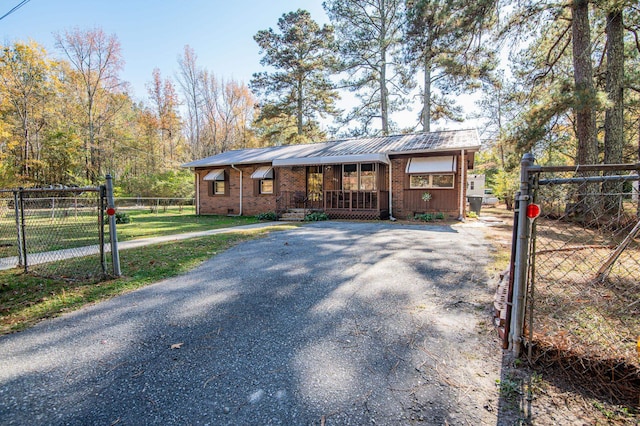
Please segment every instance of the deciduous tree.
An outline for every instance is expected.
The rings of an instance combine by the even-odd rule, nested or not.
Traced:
[[[197,56],[194,50],[189,45],[185,45],[183,55],[178,57],[179,71],[178,80],[185,98],[187,113],[185,130],[192,153],[196,158],[205,156],[201,139],[201,132],[202,122],[201,115],[202,99],[200,91],[200,86],[202,78],[202,72],[197,64]]]
[[[85,141],[84,139],[86,175],[91,182],[96,182],[102,174],[102,164],[104,154],[101,150],[101,141],[97,136],[102,125],[109,122],[122,105],[112,95],[123,91],[123,84],[119,78],[119,73],[124,64],[121,54],[120,43],[115,35],[106,35],[103,30],[98,28],[86,30],[75,29],[55,34],[56,45],[65,55],[74,69],[76,74],[75,78],[69,80],[77,85],[76,95],[83,109],[84,116]]]
[[[22,43],[17,42],[10,46],[3,47],[0,59],[0,74],[1,92],[5,102],[4,117],[13,119],[15,131],[11,132],[16,138],[14,143],[8,140],[7,147],[16,146],[15,155],[14,161],[25,182],[33,181],[35,177],[31,169],[40,156],[40,145],[38,141],[39,135],[45,124],[45,119],[47,104],[52,99],[50,62],[44,49],[35,42]]]
[[[180,102],[178,96],[171,80],[167,78],[163,80],[159,68],[154,68],[152,75],[152,80],[147,86],[148,93],[155,116],[157,129],[159,135],[163,161],[168,160],[169,164],[177,160],[177,142],[180,138],[181,128],[181,124],[178,109]]]

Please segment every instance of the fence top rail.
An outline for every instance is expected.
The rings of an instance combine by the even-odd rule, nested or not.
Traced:
[[[27,192],[31,193],[44,192],[70,192],[74,193],[91,192],[100,192],[100,187],[75,187],[71,188],[28,188],[6,189],[0,189],[0,193],[4,193]]]
[[[142,200],[140,201],[147,200],[188,200],[190,201],[195,199],[192,197],[114,197],[116,201],[117,200]]]
[[[551,172],[570,172],[593,171],[640,171],[640,162],[635,163],[617,164],[594,164],[586,165],[564,166],[534,166],[528,169],[529,171],[534,173]]]
[[[563,178],[541,179],[537,182],[540,185],[553,185],[573,183],[585,183],[589,182],[591,183],[614,182],[640,181],[640,175],[623,175],[621,176],[595,176],[585,177]]]

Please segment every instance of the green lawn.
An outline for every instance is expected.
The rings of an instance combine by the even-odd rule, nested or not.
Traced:
[[[180,233],[201,231],[257,223],[257,219],[253,216],[249,217],[209,216],[196,216],[193,207],[185,207],[181,209],[172,206],[165,212],[152,213],[149,209],[121,210],[131,217],[131,223],[117,225],[118,240],[123,241],[141,238],[168,235]]]
[[[47,209],[31,210],[25,215],[26,233],[26,245],[29,253],[34,253],[99,244],[98,233],[99,227],[96,209],[87,208],[67,214],[58,212],[54,215]],[[255,217],[201,216],[196,216],[193,207],[170,207],[166,209],[161,209],[156,213],[148,209],[122,209],[131,219],[130,223],[117,225],[118,240],[123,241],[141,238],[214,229],[256,223]],[[9,212],[0,217],[0,257],[17,256],[16,225],[14,215]],[[105,240],[108,241],[108,227],[105,223]]]
[[[23,273],[19,268],[0,272],[0,335],[22,330],[45,318],[53,317],[65,312],[74,310],[88,304],[103,300],[188,271],[202,262],[238,243],[263,236],[272,231],[291,229],[295,227],[290,224],[256,230],[248,230],[178,241],[121,251],[120,255],[123,274],[120,278],[103,281],[99,281],[99,276],[68,280],[47,278]],[[49,264],[64,276],[64,270],[93,270],[99,262],[96,256],[89,256]]]

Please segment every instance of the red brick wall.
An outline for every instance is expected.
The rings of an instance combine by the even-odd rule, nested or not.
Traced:
[[[212,167],[204,169],[196,169],[200,185],[199,192],[200,210],[200,214],[216,214],[223,215],[240,213],[240,172],[230,167]],[[255,215],[264,212],[275,211],[276,207],[276,199],[277,187],[279,178],[277,169],[274,169],[274,194],[259,194],[257,181],[251,178],[251,174],[259,167],[265,165],[245,165],[236,167],[243,172],[242,196],[243,200],[242,214],[246,216]],[[211,196],[209,187],[210,183],[202,180],[210,170],[225,168],[225,177],[229,182],[228,187],[229,189],[228,194]]]
[[[289,191],[292,192],[299,191],[306,192],[306,167],[302,166],[297,166],[293,167],[280,167],[276,168],[279,178],[277,192],[285,192]]]
[[[286,191],[294,192],[301,191],[306,192],[306,167],[300,166],[274,168],[274,194],[259,195],[257,181],[251,178],[251,174],[259,167],[265,164],[237,166],[243,173],[243,215],[254,215],[264,212],[275,211],[277,194]],[[220,166],[196,170],[200,185],[200,214],[239,214],[240,202],[239,203],[240,190],[239,185],[240,173],[230,167],[224,167],[226,175],[229,181],[228,194],[211,196],[209,188],[210,183],[201,180],[209,171],[221,168]],[[424,190],[409,190],[409,181],[405,171],[408,160],[413,155],[402,155],[391,159],[393,202],[393,216],[402,219],[412,216],[414,212],[428,210],[416,199],[418,191],[420,196]],[[455,190],[431,190],[439,200],[430,204],[430,210],[439,211],[451,217],[459,217],[460,188],[464,191],[466,202],[466,185],[461,185],[461,172],[467,169],[463,167],[458,154],[457,163],[457,172],[455,178]],[[339,167],[334,165],[331,169],[324,168],[324,190],[339,189]],[[380,182],[381,188],[385,187],[388,180],[387,170],[381,170],[380,176],[385,182]],[[473,157],[467,156],[467,162],[472,161]],[[455,153],[443,153],[437,155],[451,155]]]
[[[436,211],[441,212],[448,216],[457,218],[459,215],[460,189],[462,188],[466,196],[466,185],[461,185],[461,171],[466,173],[466,169],[461,162],[461,156],[457,154],[457,169],[455,177],[455,188],[451,190],[441,189],[429,190],[435,198],[428,207],[420,198],[422,194],[426,190],[409,190],[409,179],[405,172],[408,160],[417,155],[404,155],[396,157],[391,160],[393,183],[393,216],[402,219],[406,219],[412,216],[416,211]],[[436,155],[451,155],[454,153],[439,153]],[[469,162],[469,156],[474,154],[465,154]]]
[[[404,207],[404,179],[407,162],[409,157],[397,158],[391,159],[392,187],[392,215],[397,218],[402,219],[407,219],[407,213]]]

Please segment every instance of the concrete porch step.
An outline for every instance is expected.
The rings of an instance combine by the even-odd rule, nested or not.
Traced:
[[[293,212],[289,211],[284,213],[280,216],[279,220],[286,221],[304,221],[305,217],[305,213],[303,211],[297,212]]]

